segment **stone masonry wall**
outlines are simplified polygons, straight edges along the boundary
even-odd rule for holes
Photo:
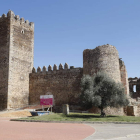
[[[84,73],[85,74],[89,74],[91,75],[101,70],[104,71],[109,74],[109,76],[115,80],[117,82],[121,82],[119,59],[118,53],[115,47],[110,45],[104,45],[96,48],[92,50],[84,50],[83,55],[83,63],[84,67],[82,68],[76,68],[70,67],[70,69],[68,69],[68,65],[66,64],[65,63],[64,70],[62,65],[60,63],[59,68],[59,70],[57,70],[57,66],[55,65],[54,64],[53,71],[51,66],[48,67],[48,71],[46,71],[46,67],[45,67],[41,70],[40,66],[39,68],[38,66],[37,73],[34,67],[30,76],[30,80],[29,91],[30,89],[29,101],[30,105],[36,104],[40,104],[40,95],[44,95],[50,93],[54,95],[55,105],[55,109],[56,111],[60,111],[62,106],[62,104],[69,104],[71,108],[72,104],[73,105],[73,109],[75,109],[75,107],[79,106],[79,97],[81,93],[80,87],[81,79]],[[123,108],[116,109],[116,108],[109,108],[105,109],[106,114],[119,115],[123,115],[124,113]],[[100,111],[98,110],[93,110],[94,113],[98,113]],[[56,108],[57,105],[57,110]]]
[[[140,97],[140,77],[137,81],[136,89],[137,95],[137,97]]]
[[[94,75],[92,74],[99,72],[97,71],[102,71],[106,72],[109,76],[117,82],[121,82],[120,74],[119,63],[119,57],[117,49],[113,46],[108,44],[106,45],[99,46],[94,49],[88,49],[84,50],[83,55],[83,74],[87,74]]]
[[[13,12],[9,10],[8,14],[10,18],[10,46],[9,53],[10,51],[9,62],[9,69],[8,96],[8,107],[6,108],[18,108],[23,106],[28,105],[29,93],[29,73],[31,73],[33,65],[33,61],[34,37],[34,25],[31,21],[29,24],[29,21],[24,21],[24,18],[21,18],[20,20],[19,16],[15,16]]]
[[[135,98],[140,97],[140,78],[134,77],[136,78],[130,78],[128,79],[129,83],[129,89],[132,95],[131,94],[132,98]],[[136,91],[134,91],[134,86],[136,86]]]
[[[122,107],[120,108],[112,108],[108,107],[104,109],[104,111],[106,114],[107,115],[121,115],[121,116],[125,115],[124,109]],[[90,114],[91,113],[100,114],[101,113],[100,109],[96,107],[91,107],[93,108],[89,109]]]
[[[127,73],[126,68],[123,61],[120,59],[119,60],[120,66],[121,80],[122,83],[125,89],[125,94],[129,95],[129,86]]]
[[[63,104],[75,105],[79,105],[79,96],[81,92],[80,88],[80,84],[83,74],[87,74],[92,75],[99,71],[104,71],[112,78],[117,82],[122,82],[125,88],[125,93],[127,94],[129,93],[128,86],[127,74],[125,66],[123,61],[119,60],[118,52],[114,46],[108,44],[106,45],[99,46],[94,49],[90,49],[84,50],[83,55],[83,68],[78,68],[70,67],[70,70],[67,64],[63,67],[60,63],[58,71],[56,64],[55,66],[54,64],[53,71],[51,66],[48,67],[48,72],[44,66],[42,70],[39,66],[36,72],[34,67],[31,74],[31,70],[33,65],[33,60],[34,38],[34,23],[27,21],[29,20],[24,21],[24,18],[20,18],[17,14],[16,17],[13,12],[9,11],[6,16],[4,13],[0,19],[0,84],[0,110],[13,108],[17,108],[28,105],[28,103],[33,104],[39,104],[40,100],[40,95],[48,94],[50,91],[54,96],[56,106],[60,106]],[[137,91],[139,98],[140,90],[140,78],[137,81]],[[135,84],[132,83],[131,82],[131,90]]]
[[[81,92],[80,87],[81,77],[82,79],[83,73],[83,69],[81,68],[76,68],[70,67],[70,69],[68,69],[68,65],[66,63],[63,70],[63,67],[60,63],[59,68],[59,70],[57,70],[57,66],[55,65],[54,64],[53,71],[51,66],[48,67],[48,71],[46,71],[46,67],[43,67],[43,71],[39,66],[36,73],[34,68],[33,67],[33,71],[30,75],[30,83],[29,87],[30,93],[29,102],[31,105],[34,104],[40,104],[40,95],[44,95],[48,93],[49,92],[54,95],[54,99],[56,107],[57,106],[61,106],[62,104],[77,105],[79,102],[79,96]]]
[[[3,14],[1,18],[0,16],[0,110],[3,110],[7,108],[7,102],[8,86],[8,77],[9,61],[9,46],[10,30],[10,21],[8,17],[7,18],[5,14]]]

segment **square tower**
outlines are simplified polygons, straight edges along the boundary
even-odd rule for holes
[[[18,15],[15,16],[13,12],[10,10],[7,14],[7,17],[4,13],[0,19],[0,110],[8,109],[13,108],[19,108],[28,105],[29,91],[29,72],[30,74],[33,66],[33,60],[34,40],[34,23],[28,21],[24,21],[24,17],[20,19]]]

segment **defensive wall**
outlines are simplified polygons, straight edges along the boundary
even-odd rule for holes
[[[65,62],[64,69],[62,64],[59,65],[59,69],[55,64],[52,69],[50,65],[47,70],[45,66],[41,69],[39,66],[37,69],[33,68],[33,61],[34,53],[33,55],[34,47],[34,23],[19,17],[19,16],[14,14],[10,9],[6,16],[4,13],[0,19],[0,83],[0,110],[15,108],[19,108],[26,105],[31,104],[39,104],[40,100],[40,95],[44,95],[49,93],[54,94],[55,106],[62,106],[62,104],[68,104],[74,108],[78,107],[79,103],[79,97],[81,92],[80,87],[81,78],[85,74],[92,75],[100,71],[104,71],[112,78],[117,82],[122,82],[125,89],[125,94],[129,95],[129,86],[131,92],[135,84],[136,86],[136,96],[139,97],[140,91],[140,80],[138,79],[129,78],[129,84],[128,80],[126,68],[123,61],[119,59],[119,55],[117,49],[113,46],[108,44],[106,45],[99,46],[94,49],[87,49],[83,51],[83,68],[74,68],[74,66],[67,67],[69,66]],[[118,114],[122,115],[123,111],[122,109],[113,109],[107,108],[106,110],[107,114]],[[97,109],[92,109],[97,113]]]
[[[125,94],[129,95],[129,88],[128,77],[126,67],[124,63],[121,59],[120,57],[119,62],[120,70],[121,80],[121,81],[123,85],[125,90]]]
[[[14,14],[10,9],[6,16],[4,13],[0,19],[0,77],[1,75],[0,82],[1,82],[0,87],[0,110],[14,108],[22,107],[23,106],[28,105],[29,91],[29,73],[31,73],[33,65],[33,58],[34,38],[34,23],[30,22],[30,24],[28,20],[25,21],[24,18],[20,18],[19,16]]]
[[[129,83],[129,89],[131,93],[132,97],[132,98],[136,98],[136,100],[139,96],[140,98],[140,78],[134,77],[136,78],[131,78],[131,77],[128,79]],[[135,89],[134,91],[134,87],[135,85]]]
[[[84,50],[83,55],[83,74],[87,74],[94,75],[92,74],[99,72],[97,71],[102,71],[106,72],[109,76],[117,82],[121,82],[120,74],[119,63],[119,57],[118,52],[114,46],[108,44],[106,45],[99,46],[94,49],[88,49]]]
[[[72,65],[69,69],[67,64],[64,65],[64,69],[61,63],[59,66],[59,70],[58,70],[56,65],[53,66],[53,70],[51,66],[48,67],[48,71],[47,72],[45,65],[41,71],[41,68],[39,66],[37,69],[37,73],[34,67],[32,73],[31,72],[29,76],[30,78],[29,86],[30,92],[29,103],[32,104],[40,104],[40,95],[44,95],[48,93],[49,92],[54,95],[54,99],[55,103],[56,106],[60,106],[63,104],[77,105],[79,100],[80,90],[80,82],[83,75],[83,68],[74,68]]]
[[[0,16],[0,77],[1,75],[0,80],[0,84],[1,82],[0,87],[0,110],[7,108],[8,91],[8,76],[9,64],[8,66],[9,60],[9,52],[10,30],[10,17],[3,14],[1,18]]]
[[[56,106],[62,106],[62,104],[69,104],[71,108],[71,106],[75,106],[76,107],[76,109],[79,104],[79,97],[81,93],[81,86],[80,88],[81,79],[84,74],[93,75],[93,74],[98,72],[99,71],[103,71],[106,73],[117,82],[122,82],[125,88],[125,93],[128,94],[128,83],[127,72],[123,61],[119,59],[119,57],[118,52],[114,46],[108,44],[106,45],[99,46],[94,49],[87,49],[83,51],[83,68],[75,68],[72,66],[69,68],[67,64],[65,62],[64,69],[62,65],[63,64],[60,64],[58,70],[56,65],[53,66],[53,70],[49,64],[48,69],[44,66],[42,69],[38,66],[37,71],[34,67],[31,74],[30,72],[29,91],[29,102],[31,105],[35,104],[39,104],[40,100],[40,95],[44,95],[50,93],[54,95],[55,105]],[[124,115],[123,108],[117,109],[112,109],[108,108],[104,111],[108,114],[112,114],[117,115],[117,114]],[[96,108],[92,109],[93,112],[96,112],[100,111]]]

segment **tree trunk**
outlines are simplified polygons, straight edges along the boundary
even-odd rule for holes
[[[103,107],[99,108],[101,109],[101,113],[100,117],[105,117],[106,115],[103,109]]]

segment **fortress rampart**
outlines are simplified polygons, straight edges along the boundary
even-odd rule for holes
[[[30,73],[30,81],[29,86],[30,92],[29,103],[32,104],[40,104],[40,95],[44,95],[48,93],[49,92],[54,95],[55,105],[59,106],[67,103],[71,105],[77,105],[79,100],[80,90],[80,85],[81,79],[83,75],[83,68],[74,68],[72,65],[69,69],[67,64],[64,65],[64,70],[62,64],[59,65],[59,71],[56,66],[55,64],[52,71],[52,69],[50,65],[48,68],[48,71],[46,71],[46,67],[44,66],[42,70],[41,69],[39,66],[37,69],[37,73],[34,67],[32,73]]]
[[[0,86],[0,110],[21,107],[29,104],[28,100],[29,96],[29,72],[30,74],[33,66],[33,59],[34,39],[34,23],[28,21],[28,20],[24,21],[24,18],[20,18],[20,17],[15,15],[14,12],[10,11],[7,13],[7,17],[4,13],[0,19],[0,62],[2,63],[0,66],[0,74],[2,78],[0,78],[0,82],[2,83]]]
[[[87,74],[94,75],[92,74],[99,72],[97,71],[102,71],[106,72],[109,76],[117,82],[120,82],[121,80],[120,76],[119,61],[119,57],[118,52],[114,46],[108,44],[106,45],[99,46],[94,49],[88,49],[84,50],[83,55],[83,74]]]
[[[85,74],[92,75],[98,72],[99,71],[103,71],[106,73],[117,82],[122,82],[125,88],[125,93],[128,94],[128,85],[127,72],[125,68],[124,62],[121,60],[119,58],[118,52],[114,46],[108,44],[106,45],[99,46],[94,49],[87,49],[83,51],[83,68],[75,68],[72,66],[69,68],[67,64],[65,62],[64,69],[62,65],[63,64],[60,64],[58,70],[56,65],[53,66],[53,69],[49,64],[48,69],[45,66],[41,69],[39,66],[37,69],[33,68],[29,78],[30,79],[29,86],[29,102],[31,105],[35,104],[39,104],[39,101],[40,95],[44,95],[50,93],[54,95],[55,104],[56,106],[60,106],[63,104],[75,105],[79,105],[79,97],[81,93],[81,89],[80,85],[82,76]],[[109,108],[105,110],[110,114],[118,114],[123,115],[123,109],[111,109]]]
[[[11,10],[7,14],[7,17],[4,13],[0,19],[0,80],[0,110],[8,109],[13,108],[19,108],[27,105],[40,104],[40,95],[50,94],[50,93],[54,95],[55,105],[60,106],[63,104],[67,104],[77,106],[79,105],[79,98],[81,91],[80,82],[81,84],[81,79],[84,74],[92,75],[98,72],[98,71],[102,71],[106,73],[117,82],[122,82],[125,88],[125,93],[127,94],[129,93],[128,84],[127,72],[123,61],[119,57],[118,52],[114,46],[108,44],[106,45],[99,46],[94,49],[88,49],[84,50],[83,55],[83,68],[74,68],[74,66],[69,67],[67,63],[63,66],[61,63],[58,68],[54,64],[53,68],[49,65],[47,69],[45,66],[41,69],[39,66],[36,70],[33,66],[33,61],[34,53],[33,55],[34,47],[34,23],[30,22],[27,19],[26,21],[13,13]],[[122,108],[120,111],[115,111],[119,114],[122,114]],[[113,112],[109,114],[114,114]]]

